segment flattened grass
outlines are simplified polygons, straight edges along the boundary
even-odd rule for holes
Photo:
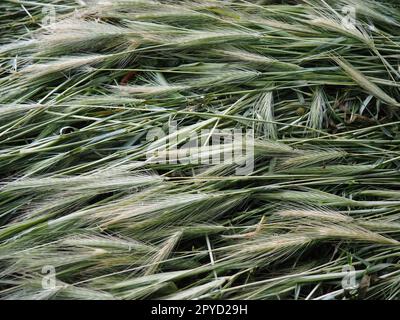
[[[0,298],[5,299],[359,299],[399,299],[400,224],[399,175],[400,158],[398,65],[400,41],[400,8],[396,1],[329,0],[325,1],[188,1],[184,2],[131,0],[106,2],[96,1],[41,1],[4,0],[0,6],[0,134]],[[147,156],[169,139],[173,140],[163,152],[171,157],[172,147],[185,145],[187,138],[207,128],[206,141],[218,130],[235,129],[254,130],[254,170],[247,175],[235,175],[238,164],[160,163]],[[56,288],[42,288],[42,267],[55,267],[57,280]],[[343,24],[343,6],[354,6],[357,22],[352,28]],[[349,266],[354,268],[357,288],[349,291],[341,285]],[[156,127],[168,134],[157,142],[145,138]],[[43,24],[49,6],[56,10],[56,23],[48,25]],[[201,146],[196,156],[209,157],[219,153]],[[168,133],[169,127],[178,125],[178,131]]]

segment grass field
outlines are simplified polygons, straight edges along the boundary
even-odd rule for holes
[[[400,83],[400,4],[397,0],[167,1],[123,0],[49,0],[43,1],[1,0],[0,7],[0,299],[396,299],[400,298]],[[239,157],[226,162],[226,150],[214,142],[225,136],[224,145]],[[238,140],[231,132],[251,133]]]

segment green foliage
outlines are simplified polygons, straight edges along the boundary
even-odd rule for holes
[[[400,295],[400,181],[399,88],[400,8],[397,1],[352,0],[244,1],[149,1],[145,0],[93,1],[51,0],[43,1],[3,0],[0,4],[0,194],[0,299],[348,299],[349,293],[342,286],[346,266],[352,265],[358,285],[353,299],[398,299]],[[163,153],[171,157],[173,147],[185,145],[189,136],[207,128],[211,132],[231,128],[255,129],[255,171],[243,176],[234,174],[239,164],[158,163],[147,155],[169,138],[175,139]],[[145,138],[156,126],[165,130],[175,122],[180,129],[155,142]],[[56,287],[42,289],[43,266],[54,266],[57,278]],[[355,25],[348,27],[342,22],[344,6],[355,8]],[[45,24],[47,7],[55,8],[56,23]],[[197,155],[207,158],[219,152],[202,147]]]

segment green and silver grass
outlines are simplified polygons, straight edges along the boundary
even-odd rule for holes
[[[1,0],[0,11],[0,299],[400,299],[400,3],[396,0],[337,0],[247,1],[49,0],[43,1]],[[221,151],[205,148],[214,133],[234,129],[254,131],[254,168],[245,174],[236,174],[241,164],[187,161],[157,161],[158,157],[172,158],[176,146],[188,158],[210,159]],[[190,135],[203,135],[203,143],[194,155],[188,155],[184,147]],[[161,139],[147,139],[156,127],[168,133]],[[159,146],[173,140],[160,152]],[[167,132],[174,125],[178,131]]]

